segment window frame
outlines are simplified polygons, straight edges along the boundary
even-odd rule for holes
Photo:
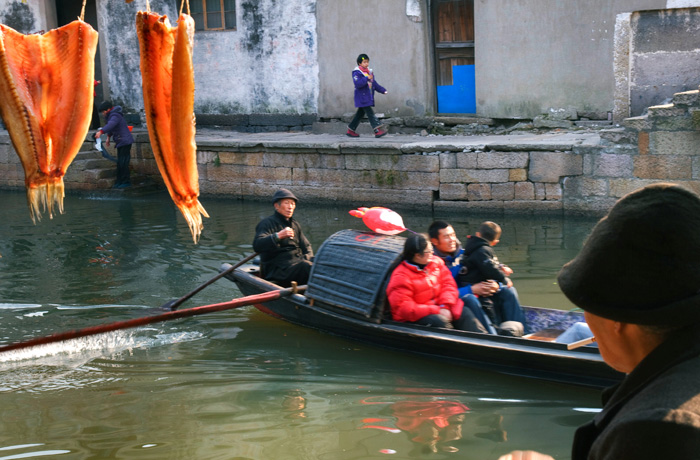
[[[207,11],[207,0],[190,0],[196,2],[201,6],[201,13],[194,13],[201,16],[204,27],[199,29],[195,27],[195,31],[233,31],[237,30],[237,6],[235,0],[233,2],[234,6],[234,10],[225,10],[225,0],[213,0],[218,1],[220,9],[209,13]],[[220,14],[221,27],[208,27],[208,14]],[[233,27],[227,27],[226,18],[226,13],[233,12],[234,22]]]

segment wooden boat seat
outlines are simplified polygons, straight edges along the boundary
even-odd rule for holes
[[[534,340],[549,342],[552,342],[565,331],[557,328],[548,328],[542,330],[531,333],[523,336],[523,338]]]

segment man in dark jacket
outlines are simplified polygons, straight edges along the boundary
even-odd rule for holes
[[[700,337],[697,332],[700,322],[700,197],[675,184],[653,184],[623,197],[596,226],[578,256],[562,268],[558,280],[561,289],[572,302],[584,310],[586,319],[598,343],[601,355],[607,364],[627,375],[620,384],[605,391],[603,395],[603,409],[591,422],[576,430],[571,460],[655,460],[662,459],[687,460],[700,458]],[[501,458],[538,460],[548,457],[529,451],[518,451]]]
[[[257,225],[255,238],[253,244],[254,250],[260,254],[262,276],[266,279],[282,286],[290,286],[293,280],[300,284],[306,284],[311,270],[313,253],[311,245],[304,235],[300,224],[292,218],[298,200],[294,194],[286,189],[279,189],[273,196],[274,214],[264,219]]]
[[[129,168],[131,147],[134,141],[133,137],[123,116],[121,107],[112,105],[110,101],[103,101],[99,108],[99,112],[105,117],[106,124],[96,132],[95,138],[99,138],[103,133],[108,135],[107,146],[109,145],[109,137],[113,138],[117,151],[117,177],[113,188],[125,188],[130,186],[130,172]]]

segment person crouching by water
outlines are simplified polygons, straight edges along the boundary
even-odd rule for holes
[[[627,375],[619,384],[602,392],[603,410],[575,432],[571,460],[641,460],[662,459],[687,460],[700,458],[700,280],[700,197],[674,184],[654,184],[631,193],[622,198],[595,227],[578,255],[563,267],[558,276],[558,284],[565,295],[577,306],[583,309],[586,320],[598,343],[601,356],[608,365]],[[529,451],[516,451],[504,456],[502,460],[552,460],[549,456]],[[668,289],[653,289],[666,285]]]
[[[482,324],[476,320],[471,312],[459,297],[456,283],[450,271],[439,257],[433,255],[433,248],[426,234],[410,235],[406,240],[402,255],[402,260],[392,273],[386,292],[391,309],[392,319],[401,322],[410,322],[427,326],[451,328],[475,332],[487,332]]]
[[[261,221],[257,226],[253,246],[254,250],[260,254],[262,275],[264,279],[286,287],[290,286],[292,281],[296,281],[300,285],[307,284],[312,265],[313,251],[310,243],[304,235],[300,224],[292,218],[298,201],[297,197],[290,191],[286,189],[280,189],[275,192],[272,199],[275,213]]]

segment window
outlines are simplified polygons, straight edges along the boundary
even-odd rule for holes
[[[236,17],[235,4],[236,0],[190,0],[190,9],[191,15],[195,22],[195,30],[236,30]]]

